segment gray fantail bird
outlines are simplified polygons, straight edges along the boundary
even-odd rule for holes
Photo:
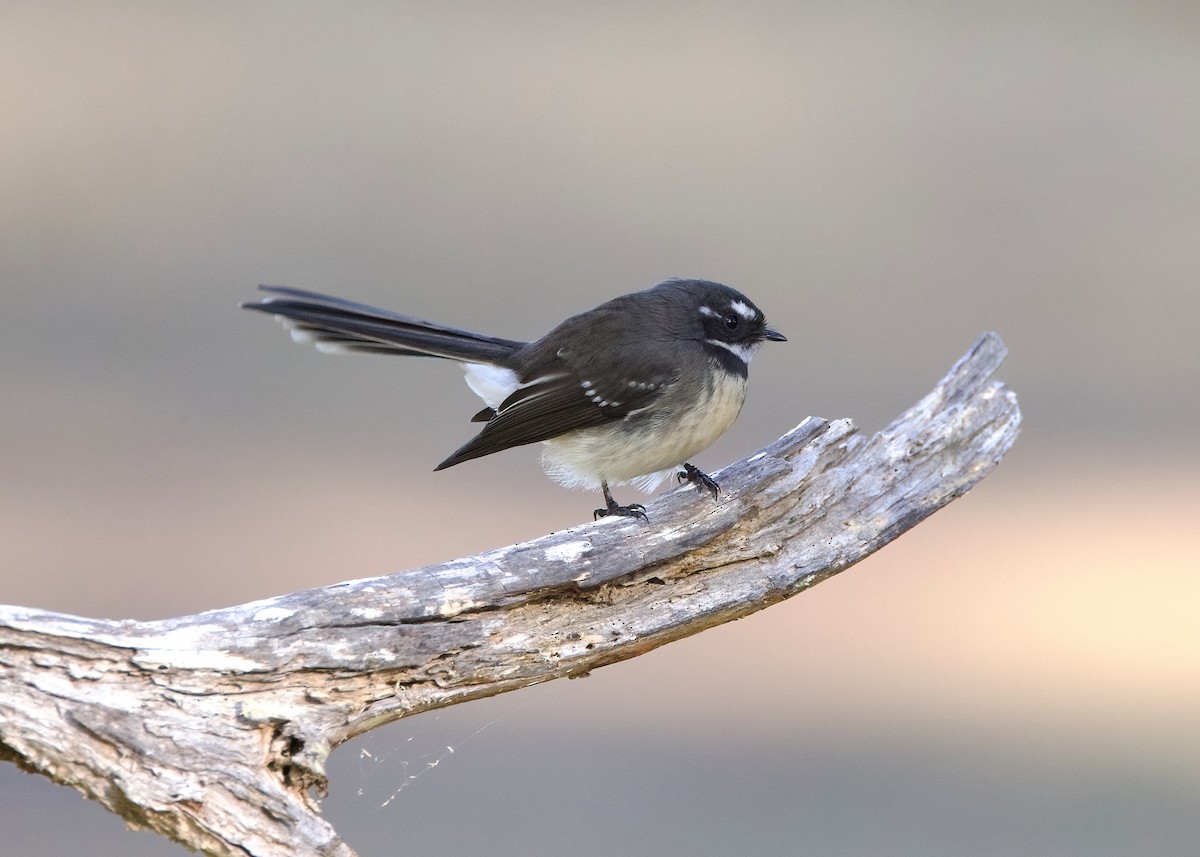
[[[645,290],[619,297],[569,318],[533,343],[503,339],[434,323],[326,295],[279,286],[259,286],[270,296],[241,306],[277,316],[291,331],[292,338],[328,352],[359,352],[440,357],[464,364],[468,386],[488,405],[471,419],[485,424],[482,430],[434,469],[440,469],[516,446],[543,441],[542,464],[548,475],[560,485],[602,489],[606,504],[593,517],[613,515],[647,518],[642,504],[617,505],[609,486],[630,483],[650,492],[673,473],[718,497],[718,483],[687,461],[729,430],[744,402],[749,361],[763,340],[785,341],[785,337],[767,325],[763,314],[746,296],[727,286],[706,280],[670,279]]]

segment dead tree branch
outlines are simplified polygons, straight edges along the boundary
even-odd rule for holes
[[[326,790],[325,760],[332,749],[348,739],[399,717],[595,669],[756,611],[806,589],[859,561],[973,486],[993,468],[1015,440],[1020,417],[1015,395],[992,377],[1006,353],[998,336],[984,335],[930,394],[872,439],[861,436],[849,421],[810,418],[766,448],[720,473],[720,502],[699,502],[688,485],[654,502],[649,523],[613,518],[472,557],[374,579],[356,580],[217,611],[155,622],[94,620],[17,607],[0,607],[0,756],[78,790],[130,821],[209,855],[353,855],[352,851],[316,812],[315,797]]]

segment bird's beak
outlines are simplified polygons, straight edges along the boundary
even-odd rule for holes
[[[769,327],[764,327],[762,334],[763,338],[767,340],[781,342],[787,341],[787,339],[784,335]]]

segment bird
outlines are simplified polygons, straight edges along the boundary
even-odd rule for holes
[[[317,292],[277,285],[258,286],[267,296],[240,306],[277,317],[295,339],[329,353],[359,352],[441,358],[457,362],[465,368],[467,386],[486,404],[471,420],[484,423],[482,430],[435,467],[436,471],[517,446],[542,442],[542,465],[547,475],[561,486],[602,490],[605,506],[594,511],[593,520],[611,516],[649,520],[643,504],[619,505],[610,488],[630,483],[649,493],[674,474],[718,499],[720,484],[689,461],[729,430],[744,405],[749,361],[763,341],[786,342],[753,302],[736,289],[710,280],[673,278],[641,291],[616,297],[566,320],[531,342],[500,338],[428,321]]]

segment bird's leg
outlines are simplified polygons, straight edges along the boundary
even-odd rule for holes
[[[712,477],[706,474],[692,464],[684,462],[683,466],[684,470],[676,474],[680,482],[688,481],[700,488],[707,489],[714,501],[718,498],[719,490],[719,485]]]
[[[648,517],[644,507],[640,504],[633,504],[626,506],[619,506],[611,495],[607,482],[602,480],[602,488],[607,508],[598,509],[594,510],[594,520],[612,515],[637,518],[641,518],[648,523]]]

